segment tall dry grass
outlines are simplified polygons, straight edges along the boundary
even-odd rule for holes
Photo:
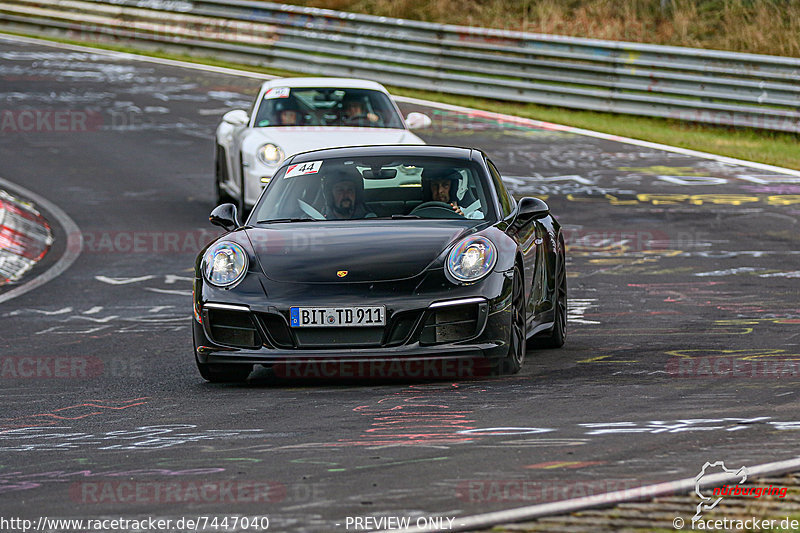
[[[800,0],[426,0],[292,0],[296,4],[410,19],[582,37],[729,50],[735,51],[800,57]]]

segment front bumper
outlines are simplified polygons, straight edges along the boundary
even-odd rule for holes
[[[222,301],[223,292],[211,288],[195,298],[195,318],[193,322],[196,357],[200,363],[240,363],[272,365],[281,363],[352,364],[397,361],[409,362],[420,361],[458,362],[469,361],[495,361],[507,355],[510,332],[512,272],[495,272],[477,285],[445,289],[439,293],[401,296],[388,294],[367,299],[362,295],[350,295],[349,305],[386,305],[387,325],[375,328],[289,328],[289,306],[343,306],[349,304],[332,293],[291,298],[291,303],[262,297],[236,301],[232,297],[237,291],[227,291],[227,301]]]

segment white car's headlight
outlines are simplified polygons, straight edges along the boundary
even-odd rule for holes
[[[279,165],[283,160],[285,155],[283,150],[279,146],[269,143],[260,147],[257,152],[257,159],[267,166],[272,167]]]
[[[242,279],[247,271],[249,260],[245,250],[238,244],[231,242],[220,242],[208,248],[203,257],[202,269],[205,279],[211,284],[218,287],[232,287]]]
[[[488,238],[480,236],[471,236],[460,241],[451,251],[447,260],[447,268],[449,272],[456,280],[464,282],[475,282],[489,274],[494,267],[497,259],[497,252],[495,246]]]

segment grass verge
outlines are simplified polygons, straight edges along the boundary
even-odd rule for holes
[[[575,110],[531,104],[506,102],[491,99],[452,95],[442,93],[387,86],[393,94],[464,106],[566,125],[736,158],[800,170],[800,135],[795,134],[743,128],[711,126],[674,120]],[[198,57],[95,42],[87,42],[49,37],[45,37],[51,41],[170,59],[282,76],[304,75],[286,71],[221,61],[208,57]],[[12,35],[43,38],[38,35],[6,32]]]

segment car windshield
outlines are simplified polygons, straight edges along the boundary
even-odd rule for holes
[[[404,128],[404,123],[387,95],[380,91],[364,89],[306,88],[273,87],[265,92],[257,111],[254,123],[256,127],[297,126],[343,126],[381,128]]]
[[[292,222],[321,222],[333,220],[365,220],[380,218],[401,220],[414,219],[439,219],[488,220],[493,214],[486,188],[486,181],[479,167],[470,161],[428,157],[385,157],[373,156],[361,158],[332,158],[285,166],[276,173],[253,211],[250,220],[259,223]]]

